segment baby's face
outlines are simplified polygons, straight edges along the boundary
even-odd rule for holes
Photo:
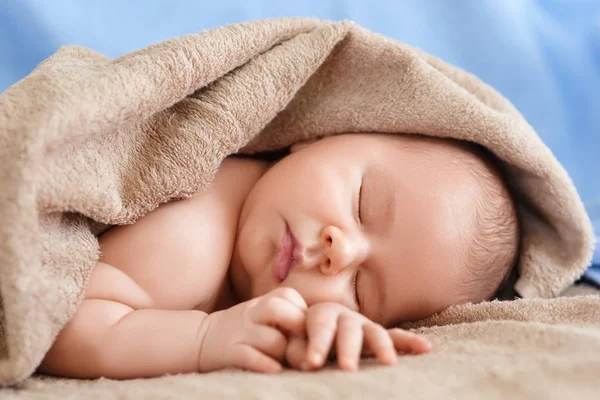
[[[277,287],[291,287],[297,290],[309,304],[328,301],[340,303],[384,325],[422,318],[456,303],[460,297],[461,280],[464,276],[465,249],[471,230],[474,199],[468,181],[451,167],[453,152],[438,148],[435,157],[422,157],[432,144],[419,144],[417,140],[402,136],[375,134],[349,134],[326,138],[296,151],[275,164],[260,179],[250,193],[242,209],[230,272],[236,290],[243,300],[264,294]]]

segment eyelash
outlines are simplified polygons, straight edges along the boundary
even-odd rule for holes
[[[354,293],[355,301],[356,304],[359,309],[360,309],[360,305],[357,288],[357,281],[359,273],[359,272],[358,268],[356,272],[354,275],[352,283],[352,289]]]
[[[362,200],[362,196],[363,182],[364,178],[362,178],[359,190],[358,201],[357,210],[358,222],[362,224],[361,206]]]
[[[362,193],[364,176],[361,179],[357,204],[357,212],[358,222],[362,225],[361,205],[362,199]],[[357,288],[357,283],[359,272],[358,268],[354,276],[352,282],[352,289],[354,293],[354,300],[356,305],[358,309],[360,309],[360,305]]]

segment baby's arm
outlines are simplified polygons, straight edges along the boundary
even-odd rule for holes
[[[200,311],[183,311],[146,309],[136,310],[115,301],[92,299],[86,299],[77,312],[61,333],[40,367],[41,372],[57,375],[81,378],[95,378],[101,376],[118,379],[148,377],[170,374],[212,370],[235,367],[261,372],[278,372],[285,354],[287,339],[279,329],[299,335],[304,334],[306,303],[294,289],[280,288],[260,297],[208,315]]]
[[[168,373],[197,371],[200,340],[198,330],[206,316],[204,312],[193,310],[204,307],[207,312],[227,271],[239,211],[245,197],[266,166],[262,163],[240,159],[227,159],[222,164],[212,184],[205,190],[189,199],[162,205],[131,225],[115,227],[100,238],[102,256],[91,276],[86,291],[86,297],[74,316],[59,335],[40,367],[41,372],[74,377],[94,377],[103,376],[117,378],[155,376]]]
[[[199,335],[200,327],[207,314],[201,311],[191,310],[162,310],[146,309],[134,310],[130,307],[119,302],[99,299],[86,299],[60,334],[40,367],[41,372],[58,375],[80,378],[92,378],[102,376],[119,379],[157,376],[164,374],[194,372],[198,370],[198,359],[201,342]]]

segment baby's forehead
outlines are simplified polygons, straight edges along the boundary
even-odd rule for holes
[[[401,187],[393,189],[397,191],[407,187],[423,192],[430,196],[444,196],[448,201],[451,194],[461,195],[465,197],[472,197],[480,190],[481,178],[488,167],[481,154],[477,152],[466,142],[452,139],[432,137],[414,134],[359,133],[338,135],[330,138],[330,148],[325,147],[319,156],[326,158],[331,157],[331,148],[345,147],[346,151],[337,153],[345,166],[367,163],[367,167],[387,171]],[[488,174],[488,179],[495,179]]]

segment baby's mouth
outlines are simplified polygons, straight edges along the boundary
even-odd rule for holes
[[[292,268],[302,263],[302,258],[303,258],[301,246],[297,241],[290,230],[288,225],[286,223],[286,229],[280,244],[280,247],[277,254],[273,268],[273,272],[276,280],[279,282],[283,281],[288,275]]]

